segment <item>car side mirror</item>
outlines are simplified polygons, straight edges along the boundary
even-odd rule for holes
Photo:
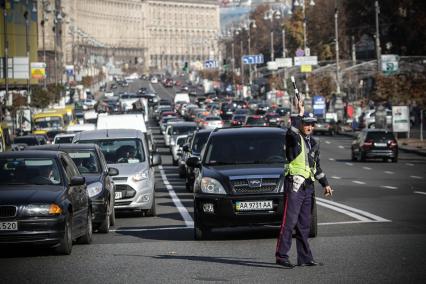
[[[108,175],[111,176],[117,176],[119,174],[119,170],[115,168],[111,168],[113,167],[109,168],[108,169]]]
[[[157,166],[161,164],[162,163],[160,154],[156,153],[155,152],[152,156],[152,160],[151,167]]]
[[[84,185],[86,181],[85,182],[85,177],[81,176],[72,176],[70,182],[70,186],[77,186]]]
[[[197,157],[189,157],[186,162],[187,166],[195,168],[200,167],[201,164],[199,158]]]

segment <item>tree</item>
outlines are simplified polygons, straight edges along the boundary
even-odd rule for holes
[[[43,109],[47,107],[53,100],[54,102],[54,93],[50,92],[47,90],[39,86],[33,86],[32,88],[32,92],[31,107],[33,107]]]

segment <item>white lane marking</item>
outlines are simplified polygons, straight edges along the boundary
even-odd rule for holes
[[[337,146],[341,149],[344,149],[344,146],[341,145]]]
[[[423,177],[417,176],[412,175],[411,177],[410,175],[411,178],[416,179],[423,179]]]
[[[331,144],[331,142],[329,141],[325,141],[326,144]]]
[[[154,228],[142,228],[124,229],[110,229],[111,232],[136,232],[153,231],[157,231],[170,230],[189,229],[193,229],[193,225],[192,227],[186,226],[188,227],[172,227]]]
[[[386,219],[368,212],[358,209],[339,203],[322,198],[318,197],[315,197],[318,202],[318,200],[321,202],[326,203],[337,208],[342,208],[358,214],[362,215],[371,219],[374,221],[379,222],[391,222],[391,220]]]
[[[410,163],[406,163],[407,166],[414,166],[414,164]]]
[[[365,184],[365,182],[354,180],[352,182],[357,184],[361,184],[361,185]]]
[[[329,158],[330,161],[335,161],[335,159],[333,158]]]
[[[412,192],[416,194],[426,195],[426,192],[416,191]]]
[[[392,189],[398,189],[398,187],[390,186],[381,186],[381,188]]]
[[[331,205],[327,204],[322,202],[317,199],[316,204],[330,209],[344,214],[349,216],[360,221],[366,222],[371,221],[371,220],[358,214],[354,213],[344,209]]]
[[[337,179],[337,180],[341,179],[341,177],[335,176],[331,176],[332,179]]]
[[[384,173],[389,174],[394,174],[394,172],[390,171],[384,171]]]
[[[336,222],[332,222],[318,223],[318,225],[332,225],[349,224],[357,224],[364,223],[379,222],[377,221],[372,221],[368,220],[370,221],[348,221]]]
[[[183,205],[179,198],[177,196],[175,192],[167,179],[167,176],[166,176],[162,166],[161,165],[157,168],[159,168],[162,178],[163,182],[168,190],[169,194],[171,197],[175,205],[179,211],[187,227],[192,227],[194,226],[194,222],[187,209]]]
[[[353,163],[346,162],[345,164],[349,166],[353,166]]]
[[[363,167],[363,169],[368,170],[372,170],[372,168],[368,167]]]

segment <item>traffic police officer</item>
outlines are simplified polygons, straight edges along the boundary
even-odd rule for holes
[[[313,258],[308,242],[311,220],[311,208],[314,196],[314,180],[318,180],[323,187],[325,196],[331,196],[333,191],[329,185],[327,179],[320,166],[319,153],[319,143],[311,136],[316,119],[312,114],[308,115],[304,115],[304,107],[301,101],[298,104],[299,114],[292,123],[292,127],[287,131],[286,138],[286,154],[288,162],[285,171],[284,191],[286,196],[285,200],[284,214],[276,249],[276,263],[286,268],[293,268],[295,265],[290,262],[288,254],[291,247],[293,230],[295,229],[296,247],[297,245],[297,264],[300,266],[313,266],[320,265]]]

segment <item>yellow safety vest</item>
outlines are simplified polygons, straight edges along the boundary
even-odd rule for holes
[[[308,152],[306,148],[306,143],[303,138],[302,135],[299,134],[301,146],[301,151],[297,157],[287,165],[285,171],[285,175],[298,175],[304,177],[305,179],[309,179],[310,178],[313,182],[316,178],[314,177],[316,169],[315,168],[315,161],[314,163],[314,167],[312,168],[309,167]]]

